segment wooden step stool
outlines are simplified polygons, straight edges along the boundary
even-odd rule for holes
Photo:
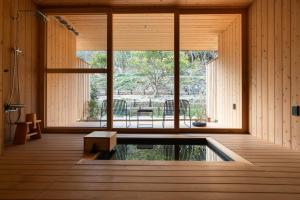
[[[116,146],[117,142],[117,136],[116,138],[117,132],[113,131],[95,131],[89,134],[84,137],[84,152],[87,154],[94,152],[105,151],[110,151]]]
[[[36,118],[36,114],[34,113],[30,114],[26,114],[26,117],[25,122],[21,122],[17,123],[17,126],[15,131],[14,144],[25,144],[28,139],[40,139],[41,137],[41,130],[40,126],[41,120],[37,120]]]

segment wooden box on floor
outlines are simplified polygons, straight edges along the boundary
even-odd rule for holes
[[[89,134],[84,137],[84,152],[87,153],[95,152],[100,151],[110,151],[114,148],[117,143],[116,134],[116,132],[112,131],[95,131]]]

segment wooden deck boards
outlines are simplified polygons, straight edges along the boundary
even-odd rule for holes
[[[98,161],[96,165],[90,164],[76,164],[83,156],[83,134],[44,134],[41,140],[32,141],[23,146],[8,146],[0,160],[0,199],[133,199],[243,199],[300,199],[300,152],[293,151],[276,145],[266,143],[249,135],[237,135],[207,134],[238,154],[253,163],[254,165],[245,165],[225,164],[217,165],[210,163],[199,164],[195,165],[187,163],[169,162],[171,163],[136,161],[131,162],[109,161]],[[205,135],[186,135],[191,138]]]

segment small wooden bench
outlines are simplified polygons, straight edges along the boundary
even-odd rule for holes
[[[17,126],[15,131],[14,144],[18,145],[21,144],[25,144],[28,139],[40,139],[41,137],[41,128],[40,126],[41,120],[37,120],[35,112],[30,114],[26,114],[26,118],[25,122],[21,122],[17,123]]]
[[[116,138],[117,132],[113,131],[95,131],[89,134],[84,137],[84,152],[86,153],[90,153],[100,151],[110,151],[116,146],[117,142],[117,136]]]

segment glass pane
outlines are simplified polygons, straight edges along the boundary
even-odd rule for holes
[[[174,14],[117,14],[113,16],[114,62],[114,127],[126,128],[174,128],[174,123],[174,55],[173,51],[174,35]]]
[[[215,128],[241,128],[241,66],[241,16],[237,14],[194,14],[192,15],[184,15],[180,16],[180,128],[196,128],[200,127]]]
[[[106,74],[86,74],[82,73],[78,74],[72,73],[64,74],[66,73],[47,73],[47,127],[106,127],[106,103],[107,95],[106,97],[107,78]]]
[[[47,65],[48,68],[107,68],[107,16],[103,13],[98,15],[73,15],[53,16],[49,17],[49,21],[47,25]]]

